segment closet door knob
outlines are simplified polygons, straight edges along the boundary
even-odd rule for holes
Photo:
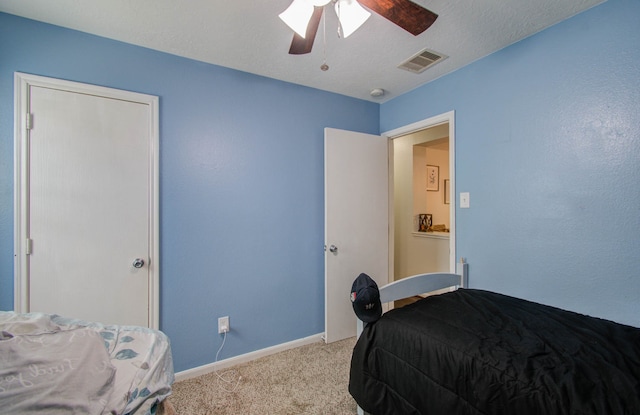
[[[136,268],[140,268],[144,266],[144,260],[140,258],[138,258],[133,261],[133,267]]]

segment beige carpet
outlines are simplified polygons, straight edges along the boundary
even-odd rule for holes
[[[320,342],[279,353],[223,370],[218,373],[231,382],[229,384],[219,379],[217,374],[213,373],[174,383],[173,393],[168,400],[178,415],[285,415],[319,414],[328,415],[356,415],[356,405],[348,392],[349,365],[355,337],[329,344]]]

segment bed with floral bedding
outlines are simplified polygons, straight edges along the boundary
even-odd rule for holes
[[[167,336],[160,331],[142,327],[106,325],[39,313],[22,314],[11,312],[0,312],[0,412],[28,414],[42,413],[53,414],[120,414],[153,415],[159,411],[165,398],[170,394],[174,376],[170,344]]]

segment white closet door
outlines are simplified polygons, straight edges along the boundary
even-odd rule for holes
[[[28,257],[29,311],[39,311],[112,324],[127,324],[150,326],[149,288],[150,232],[151,181],[150,108],[147,104],[45,87],[30,86],[29,111],[32,115],[32,128],[29,132],[29,148],[28,234],[31,241],[31,252]],[[135,259],[141,259],[145,264],[134,266]]]

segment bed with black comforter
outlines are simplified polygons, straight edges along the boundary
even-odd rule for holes
[[[428,297],[410,305],[386,313],[376,322],[366,326],[353,351],[350,373],[349,391],[361,408],[372,414],[537,414],[640,414],[640,329],[491,292],[472,289],[461,289],[449,293]]]

